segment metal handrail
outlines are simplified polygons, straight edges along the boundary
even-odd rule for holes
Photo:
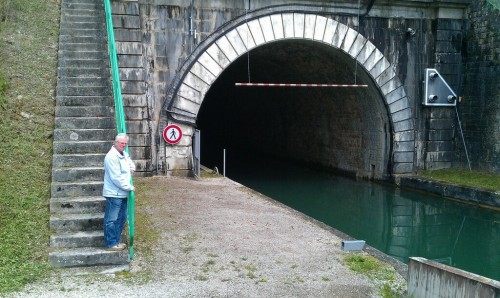
[[[126,128],[125,117],[122,98],[120,81],[115,41],[113,28],[112,15],[110,0],[104,0],[108,41],[109,56],[111,65],[111,69],[113,92],[115,106],[116,128],[118,133],[127,133]],[[128,218],[129,240],[129,256],[130,260],[134,260],[134,236],[135,232],[134,225],[135,215],[134,217],[135,201],[135,196],[133,191],[130,191],[128,198]],[[128,146],[125,151],[129,153]],[[131,183],[133,186],[133,180],[131,177]]]

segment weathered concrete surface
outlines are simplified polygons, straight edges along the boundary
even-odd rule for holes
[[[419,298],[422,297],[440,297],[444,298],[449,297],[474,298],[472,297],[491,298],[496,298],[500,297],[500,282],[461,270],[423,258],[410,258],[409,265],[409,274],[408,289],[409,297]]]

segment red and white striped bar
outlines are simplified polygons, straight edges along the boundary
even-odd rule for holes
[[[322,84],[302,83],[235,83],[235,86],[254,87],[338,87],[357,88],[361,88],[368,87],[368,85],[352,84]]]

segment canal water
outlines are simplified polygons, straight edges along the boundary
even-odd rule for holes
[[[240,153],[233,155],[228,151],[226,155],[226,176],[240,183],[349,235],[356,239],[365,240],[367,244],[407,264],[409,256],[415,256],[427,258],[496,280],[500,280],[500,211],[472,206],[426,193],[397,188],[391,185],[356,180],[312,169],[286,162],[246,153]],[[219,164],[220,171],[224,168]]]

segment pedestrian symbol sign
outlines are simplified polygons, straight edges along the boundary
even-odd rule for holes
[[[179,142],[182,136],[182,131],[180,127],[177,125],[171,124],[166,126],[163,132],[163,137],[166,142],[170,144],[175,144]]]

